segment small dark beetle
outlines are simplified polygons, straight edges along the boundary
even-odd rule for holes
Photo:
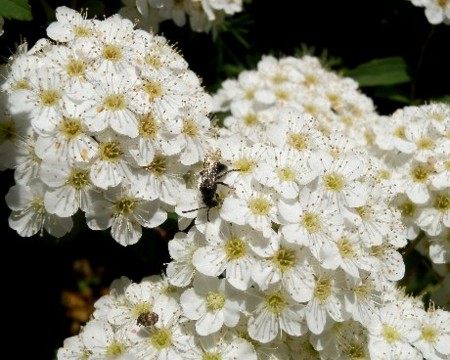
[[[203,169],[199,172],[200,175],[198,183],[198,188],[202,196],[203,206],[193,209],[182,211],[184,213],[195,211],[202,209],[207,209],[207,221],[209,221],[209,213],[210,209],[219,205],[219,201],[217,191],[218,184],[231,188],[231,186],[219,180],[230,172],[239,171],[239,169],[228,169],[227,165],[221,162],[221,153],[219,149],[217,149],[207,154],[203,163]]]
[[[156,324],[159,318],[158,314],[150,311],[149,311],[142,313],[138,316],[137,321],[137,323],[138,325],[147,327],[152,326]]]

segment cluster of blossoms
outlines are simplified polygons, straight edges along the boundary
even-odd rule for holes
[[[449,107],[444,105],[405,108],[388,117],[378,116],[371,100],[361,93],[356,82],[327,70],[313,57],[262,58],[256,71],[245,71],[236,80],[227,80],[212,99],[202,88],[198,78],[165,39],[134,28],[132,23],[118,15],[102,20],[87,19],[84,15],[64,7],[57,9],[57,20],[46,29],[49,37],[58,43],[44,40],[12,57],[3,72],[0,165],[13,170],[16,182],[5,198],[12,212],[8,223],[22,236],[30,236],[45,230],[58,237],[71,230],[73,214],[83,210],[91,230],[111,228],[111,236],[124,246],[138,242],[143,228],[159,226],[171,211],[179,216],[179,231],[169,243],[170,262],[164,275],[147,277],[136,283],[122,277],[111,284],[110,293],[97,300],[92,317],[78,335],[68,338],[58,352],[58,360],[130,359],[331,359],[342,358],[401,359],[447,359],[450,355],[450,313],[406,295],[395,287],[406,271],[400,250],[421,230],[448,253],[438,239],[448,237],[449,141]],[[213,138],[210,111],[229,112]],[[417,208],[417,215],[408,221],[404,215]],[[202,189],[191,179],[198,171]]]
[[[217,26],[221,24],[226,17],[242,11],[243,7],[242,0],[142,0],[121,0],[125,6],[118,11],[121,15],[133,21],[137,20],[140,28],[158,33],[160,23],[167,20],[171,20],[179,27],[185,26],[188,21],[192,30],[196,32],[216,32]]]
[[[425,15],[429,23],[435,25],[443,23],[449,25],[450,25],[450,1],[446,0],[408,0],[415,6],[425,8]]]
[[[85,212],[87,224],[93,230],[111,228],[111,236],[122,245],[136,244],[142,234],[142,227],[153,228],[163,223],[176,204],[175,194],[183,193],[187,185],[183,177],[192,165],[200,161],[209,145],[208,131],[210,126],[211,98],[202,88],[198,77],[189,69],[186,61],[161,37],[152,35],[142,30],[135,30],[131,21],[118,15],[103,20],[87,19],[85,15],[65,7],[56,10],[57,21],[47,27],[48,36],[57,43],[43,39],[28,51],[24,46],[3,69],[5,79],[2,85],[2,106],[0,160],[2,168],[14,169],[15,184],[6,195],[7,204],[13,210],[9,219],[9,225],[22,236],[31,236],[45,230],[58,238],[72,229],[72,216],[80,210]]]
[[[259,78],[257,73],[248,72],[238,78],[250,79],[253,87],[242,88],[236,80],[225,83],[232,96],[223,87],[214,98],[220,110],[253,109],[255,122],[229,115],[211,144],[216,150],[206,158],[201,177],[212,176],[208,169],[215,160],[220,167],[236,170],[212,181],[219,182],[213,191],[220,206],[210,207],[201,202],[207,189],[187,188],[175,207],[181,231],[169,242],[170,261],[164,276],[147,278],[136,284],[124,278],[113,283],[111,293],[97,300],[93,317],[79,335],[68,339],[59,352],[59,359],[88,358],[112,353],[126,358],[221,359],[296,359],[301,358],[444,359],[450,355],[450,313],[432,306],[426,311],[422,302],[396,289],[396,282],[404,277],[405,267],[399,250],[407,244],[406,230],[402,222],[401,213],[395,206],[396,182],[384,177],[384,164],[357,142],[345,135],[349,130],[348,122],[341,120],[350,117],[343,109],[355,109],[352,119],[364,109],[375,118],[371,102],[360,93],[349,79],[341,79],[343,86],[339,88],[339,77],[321,68],[317,75],[312,68],[308,73],[305,63],[318,64],[311,58],[286,60],[290,66],[281,66],[290,74],[282,76],[276,67],[285,61],[267,57],[261,63],[271,65],[271,76]],[[280,100],[278,88],[300,88],[307,77],[312,82],[304,95],[326,85],[318,80],[320,74],[324,78],[334,79],[335,97],[328,91],[321,97],[330,101],[313,114],[297,97],[298,103]],[[308,77],[296,71],[295,62],[302,65]],[[91,339],[104,339],[101,347]]]

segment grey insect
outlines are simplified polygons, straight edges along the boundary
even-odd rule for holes
[[[148,311],[140,314],[137,319],[137,323],[138,325],[147,327],[155,325],[159,319],[159,317],[157,313],[149,311]]]
[[[209,221],[209,213],[211,208],[217,207],[220,203],[217,192],[217,188],[219,184],[229,188],[233,188],[231,186],[219,180],[230,172],[239,171],[239,169],[228,169],[227,165],[221,162],[221,153],[219,148],[208,153],[203,163],[203,169],[199,172],[200,175],[198,183],[198,188],[202,197],[203,206],[193,209],[182,211],[184,213],[196,211],[202,209],[207,209],[207,221]]]

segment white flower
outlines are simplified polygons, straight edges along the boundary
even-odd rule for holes
[[[339,267],[347,274],[354,278],[360,278],[360,274],[362,270],[370,272],[377,272],[381,266],[380,260],[375,257],[370,253],[370,249],[365,246],[361,240],[360,236],[356,233],[351,231],[346,231],[339,237],[334,239],[335,242],[327,242],[323,244],[320,250],[320,263],[323,268],[334,270]]]
[[[136,324],[128,333],[133,345],[131,352],[139,359],[167,359],[182,360],[184,351],[189,347],[193,340],[193,336],[186,332],[180,319],[181,312],[177,303],[171,302],[165,307],[160,309],[158,315],[158,320],[153,326],[143,326]]]
[[[344,231],[344,220],[335,207],[328,207],[318,192],[309,190],[306,186],[300,193],[298,201],[288,200],[281,199],[278,204],[278,210],[280,214],[281,224],[280,229],[287,241],[294,244],[307,246],[316,259],[319,259],[320,248],[327,242],[331,242],[333,237],[338,237]]]
[[[86,119],[86,104],[78,105],[71,102],[67,102],[61,111],[60,115],[55,120],[55,127],[51,131],[45,132],[36,139],[35,148],[35,152],[41,159],[50,158],[56,158],[62,161],[68,161],[87,162],[98,152],[98,143],[88,134],[85,123]]]
[[[255,264],[255,254],[251,251],[250,242],[255,242],[262,235],[255,231],[248,226],[238,226],[224,222],[223,221],[218,232],[207,231],[207,245],[197,249],[193,255],[192,261],[197,270],[205,275],[217,277],[224,273],[227,280],[234,288],[241,290],[246,290],[251,283],[251,274]]]
[[[376,283],[370,275],[370,274],[365,273],[359,278],[347,277],[348,290],[343,294],[345,310],[352,315],[352,318],[356,321],[360,322],[362,325],[367,326],[373,314],[377,312],[379,301],[380,303],[380,294]]]
[[[306,305],[304,309],[304,314],[309,330],[315,334],[321,334],[323,331],[327,322],[331,320],[338,322],[344,321],[348,316],[343,307],[343,294],[345,291],[345,285],[344,274],[341,270],[334,271],[330,271],[318,268],[315,272],[315,284],[312,298]]]
[[[170,311],[172,309],[177,309],[178,305],[175,299],[164,296],[161,296],[154,285],[147,281],[142,281],[139,283],[132,283],[128,286],[126,288],[120,303],[116,306],[109,309],[108,314],[108,322],[121,328],[128,332],[136,325],[145,326],[145,324],[140,324],[140,317],[151,312],[155,313],[158,315],[166,311]]]
[[[303,320],[304,315],[303,306],[293,301],[285,291],[278,287],[272,287],[262,293],[249,294],[246,300],[249,309],[251,313],[248,323],[248,333],[252,339],[256,340],[262,343],[267,343],[275,339],[280,331],[293,336],[299,336],[304,334],[307,330]]]
[[[90,359],[103,359],[112,356],[119,358],[130,352],[131,347],[131,343],[127,336],[122,332],[116,332],[114,327],[109,323],[103,320],[92,319],[88,322],[83,329],[80,335],[87,352],[90,354]]]
[[[450,230],[446,229],[448,230],[442,232],[440,236],[434,237],[429,237],[429,255],[433,263],[438,264],[445,264],[450,263]]]
[[[269,236],[271,232],[272,221],[278,223],[277,217],[275,193],[268,188],[262,186],[254,181],[251,184],[240,183],[236,185],[235,193],[238,197],[228,197],[224,200],[221,211],[221,217],[226,220],[241,225],[249,225],[254,229],[263,232],[264,236]]]
[[[57,237],[61,237],[70,231],[73,225],[73,220],[69,217],[60,217],[46,211],[44,205],[44,198],[47,187],[37,179],[27,186],[19,185],[18,184],[11,187],[5,197],[7,205],[12,211],[9,217],[9,225],[12,229],[16,230],[18,234],[24,237],[29,237],[38,234],[43,235],[44,228],[50,235]]]
[[[90,19],[86,19],[87,13],[81,14],[78,12],[65,6],[61,6],[56,9],[55,13],[57,21],[50,24],[47,29],[47,35],[55,41],[64,42],[68,42],[77,39],[82,39],[96,36],[96,32],[94,30],[95,21]]]
[[[439,236],[443,232],[445,228],[450,228],[450,188],[442,191],[432,193],[432,197],[430,200],[430,204],[421,210],[420,214],[417,219],[417,225],[427,232],[427,234],[431,236]]]
[[[281,236],[272,236],[271,241],[271,246],[267,248],[266,253],[263,259],[257,261],[253,269],[252,278],[259,286],[263,290],[267,289],[271,284],[275,284],[281,281],[282,286],[287,293],[295,300],[299,302],[305,302],[310,300],[313,296],[314,284],[314,274],[308,262],[311,253],[305,248],[300,248],[289,243]]]
[[[98,135],[98,150],[91,164],[90,172],[90,176],[92,183],[102,189],[107,189],[119,185],[120,183],[131,184],[137,181],[137,176],[131,165],[131,161],[130,156],[127,152],[127,144],[124,138],[111,132]]]
[[[181,294],[180,302],[183,309],[183,313],[188,319],[196,321],[195,328],[198,334],[202,336],[208,335],[219,331],[223,325],[230,327],[236,326],[239,320],[242,305],[236,297],[237,293],[232,286],[231,288],[224,279],[220,279],[213,277],[204,276],[203,274],[197,274],[194,278],[193,287],[186,290]]]
[[[66,161],[60,159],[52,161],[50,160],[42,162],[40,173],[42,181],[50,187],[44,197],[44,205],[47,211],[62,217],[68,217],[73,215],[80,209],[86,212],[92,205],[92,203],[100,198],[98,193],[89,178],[89,168],[81,162],[79,166],[72,165]]]
[[[35,70],[30,75],[27,88],[21,88],[11,93],[9,99],[11,115],[25,112],[29,113],[32,125],[36,132],[43,133],[54,130],[59,120],[61,112],[65,102],[70,101],[68,98],[69,94],[61,77],[54,69],[41,65],[33,69]]]
[[[212,359],[233,360],[237,359],[254,360],[258,359],[254,347],[251,343],[240,337],[230,333],[230,332],[221,331],[207,336],[197,337],[196,341],[193,347],[189,349],[183,354],[183,358],[187,360],[206,359],[210,358]]]
[[[429,310],[420,316],[421,327],[420,332],[420,337],[414,342],[414,346],[419,349],[426,359],[443,359],[450,355],[450,313],[441,309],[437,309],[431,306]]]
[[[313,181],[317,177],[318,172],[308,164],[308,159],[295,150],[291,149],[287,150],[278,148],[269,148],[265,155],[263,161],[259,163],[254,175],[256,180],[262,184],[274,188],[282,197],[290,199],[294,198],[298,195],[301,185],[305,185]]]
[[[113,72],[105,73],[98,72],[91,75],[90,81],[94,86],[94,91],[89,101],[91,102],[91,109],[86,115],[85,122],[89,130],[95,133],[101,132],[109,127],[119,134],[132,138],[138,137],[139,132],[137,114],[144,110],[144,104],[139,98],[139,93],[134,90],[137,80],[137,76],[130,69],[129,73],[125,72],[117,73]]]
[[[153,160],[141,168],[137,175],[138,180],[131,186],[135,187],[135,191],[145,200],[153,200],[158,199],[170,205],[176,205],[176,195],[182,193],[186,190],[186,184],[182,177],[185,171],[185,167],[180,164],[178,158],[173,156],[165,156],[160,153],[156,153],[153,158]]]
[[[397,359],[401,358],[422,360],[421,354],[412,346],[417,339],[420,327],[420,323],[418,319],[411,316],[408,310],[403,310],[398,304],[390,303],[381,307],[378,312],[374,313],[370,322],[367,326],[369,334],[369,340],[368,344],[371,358]]]
[[[325,137],[313,126],[316,126],[314,117],[302,112],[295,108],[281,108],[277,114],[278,121],[275,123],[267,125],[267,135],[269,140],[278,147],[283,147],[285,146],[302,154],[307,154],[316,149],[323,148],[326,143]]]
[[[64,339],[63,346],[57,350],[57,360],[79,360],[85,357],[88,358],[90,354],[89,350],[87,350],[82,340],[80,335],[72,336]]]
[[[147,201],[137,197],[131,191],[123,187],[120,186],[108,189],[104,192],[105,200],[100,200],[96,201],[92,204],[91,208],[86,211],[86,220],[90,229],[95,230],[104,230],[111,227],[111,236],[119,243],[124,246],[135,244],[139,240],[142,235],[142,226],[148,228],[153,228],[163,223],[167,219],[167,214],[160,207],[159,201]]]
[[[191,282],[195,273],[195,269],[192,258],[195,251],[205,244],[205,239],[203,234],[199,232],[197,228],[194,226],[186,233],[180,232],[176,233],[173,239],[169,241],[168,248],[172,261],[167,266],[166,273],[171,284],[175,286],[182,287],[188,286]]]
[[[361,178],[366,170],[362,159],[354,153],[344,153],[336,159],[330,154],[323,151],[313,152],[311,161],[316,165],[320,175],[317,189],[323,196],[323,201],[329,206],[335,206],[344,211],[349,208],[353,208],[365,205],[368,195],[368,185],[362,182]]]
[[[311,334],[310,338],[311,346],[320,351],[321,359],[350,359],[354,358],[365,359],[369,359],[370,356],[367,344],[367,331],[364,326],[354,321],[351,320],[340,323],[331,324],[321,335]]]

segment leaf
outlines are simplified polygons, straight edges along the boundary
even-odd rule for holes
[[[6,19],[12,19],[16,20],[29,21],[33,19],[31,8],[27,0],[0,0],[0,15]]]
[[[401,84],[409,82],[411,79],[407,71],[407,65],[404,59],[400,57],[388,57],[390,58],[375,59],[369,62],[360,65],[354,69],[344,70],[344,75],[351,77],[358,82],[361,87],[382,86]]]
[[[411,103],[411,101],[409,95],[397,87],[393,86],[384,86],[379,88],[374,92],[374,96],[391,100],[397,102],[402,103],[406,105]]]

